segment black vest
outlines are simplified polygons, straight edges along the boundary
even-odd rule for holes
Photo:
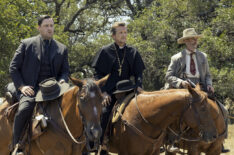
[[[52,77],[51,71],[50,56],[50,45],[49,40],[47,40],[43,42],[44,47],[43,45],[44,50],[42,51],[41,60],[39,75],[38,79],[38,83],[39,83],[44,80],[48,78]]]

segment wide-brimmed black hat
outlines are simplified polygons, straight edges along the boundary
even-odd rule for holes
[[[135,84],[134,86],[131,80],[123,80],[119,81],[116,85],[116,91],[113,92],[113,94],[121,93],[130,91],[134,89],[135,88]]]
[[[50,79],[43,80],[43,81],[39,83],[39,87],[40,89],[37,94],[35,100],[37,102],[52,100],[57,98],[64,94],[69,88],[69,84],[65,83],[65,82],[61,84],[58,82],[57,82],[55,78],[48,78]]]

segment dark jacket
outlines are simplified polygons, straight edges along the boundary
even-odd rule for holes
[[[99,51],[94,59],[92,66],[93,67],[94,67],[96,72],[95,77],[95,78],[99,79],[107,75],[107,74],[111,74],[110,75],[105,85],[102,89],[102,91],[106,91],[107,93],[112,94],[113,91],[115,91],[116,83],[121,80],[128,79],[132,76],[136,77],[135,78],[135,83],[139,86],[141,86],[142,82],[142,73],[145,68],[143,61],[138,51],[134,48],[128,45],[124,47],[126,51],[125,56],[123,56],[125,60],[123,62],[122,74],[120,77],[118,73],[119,65],[117,59],[115,46],[117,46],[118,51],[118,47],[115,43],[105,46]]]
[[[9,70],[10,73],[14,84],[17,90],[21,86],[27,85],[35,87],[39,84],[37,83],[40,69],[40,62],[42,53],[44,49],[42,46],[42,40],[40,36],[40,35],[34,37],[23,40],[16,51],[16,52],[11,62]],[[50,54],[50,58],[51,70],[52,74],[58,81],[62,79],[63,79],[67,82],[68,81],[69,71],[68,58],[68,54],[66,46],[59,42],[53,39],[51,41]]]

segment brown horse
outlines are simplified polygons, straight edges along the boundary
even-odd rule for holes
[[[108,77],[108,75],[99,81],[95,81],[91,79],[82,80],[71,78],[71,80],[75,86],[62,95],[59,101],[61,103],[59,108],[59,104],[53,103],[48,103],[47,107],[44,111],[49,115],[48,126],[43,134],[35,139],[36,140],[31,141],[30,154],[35,155],[43,155],[41,154],[50,155],[81,155],[85,144],[88,150],[97,148],[99,144],[98,144],[102,131],[100,124],[100,118],[101,114],[103,97],[101,91],[99,87],[104,84]],[[12,129],[11,125],[8,121],[4,114],[5,109],[9,106],[7,102],[4,102],[0,107],[0,154],[3,155],[9,155],[8,145],[10,144],[12,135]],[[27,144],[26,149],[29,153],[29,148]],[[91,141],[98,142],[96,143],[90,143]],[[72,137],[76,137],[73,140]],[[70,131],[70,134],[67,133]]]
[[[126,108],[120,120],[113,125],[112,132],[109,142],[109,151],[112,152],[117,153],[120,155],[144,155],[159,154],[160,146],[162,145],[165,133],[166,128],[173,122],[177,119],[181,118],[186,124],[192,128],[198,128],[203,140],[207,142],[211,142],[216,138],[217,134],[215,126],[213,121],[209,115],[207,117],[208,110],[207,99],[207,95],[203,92],[198,89],[194,89],[190,87],[187,89],[178,89],[164,90],[152,92],[144,92],[140,93],[137,97],[132,99]],[[195,122],[191,120],[196,120]]]
[[[178,141],[179,141],[178,147],[187,150],[187,154],[192,155],[200,155],[202,151],[203,152],[207,154],[205,155],[219,155],[221,154],[221,150],[224,139],[227,133],[227,131],[223,113],[218,105],[212,100],[208,99],[208,106],[210,114],[214,121],[218,133],[218,137],[211,143],[209,143],[202,141],[200,137],[198,132],[197,132],[192,129],[187,129],[180,133],[184,133],[179,137]],[[174,136],[178,136],[179,131],[179,127],[178,123],[174,122],[172,127],[168,130],[169,134],[173,134]],[[168,152],[165,154],[170,155],[174,155],[177,153],[170,153]]]

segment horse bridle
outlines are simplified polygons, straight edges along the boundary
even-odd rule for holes
[[[194,101],[192,97],[191,98],[189,94],[186,98],[186,94],[185,96],[186,100],[188,100],[188,104],[185,105],[187,105],[183,110],[181,116],[180,114],[179,123],[179,133],[178,133],[168,126],[168,128],[178,139],[179,140],[191,141],[193,142],[200,141],[201,139],[202,134],[201,132],[201,128],[202,124],[200,122],[200,118],[197,112],[197,109],[196,109],[194,104],[201,101],[205,100],[205,97],[201,99],[199,97],[199,99]],[[199,137],[194,139],[191,139],[183,137],[182,135],[186,133],[186,132],[191,128],[187,126],[186,128],[182,130],[182,119],[185,113],[189,108],[192,108],[194,112],[195,116],[198,126],[199,130],[200,130],[199,133]]]
[[[61,110],[61,108],[57,103],[59,110],[62,120],[67,132],[72,140],[75,144],[81,144],[85,143],[87,138],[86,131],[86,126],[83,124],[86,124],[85,116],[84,118],[83,115],[80,109],[81,109],[80,106],[79,102],[78,105],[77,103],[78,109],[82,123],[83,128],[82,131],[81,135],[77,138],[74,138],[74,137],[70,131],[65,120]],[[77,92],[77,97],[80,101],[80,90],[78,94]],[[84,135],[85,135],[85,139],[81,141],[79,141],[83,136]],[[85,88],[84,87],[87,85],[84,85],[81,90]]]
[[[86,142],[86,137],[85,135],[85,140],[80,141],[82,140],[80,140],[83,136],[85,132],[86,128],[85,130],[84,123],[86,122],[80,110],[79,105],[78,103],[78,110],[82,121],[82,125],[83,127],[81,135],[77,138],[74,138],[74,137],[69,129],[69,128],[66,122],[62,113],[61,107],[60,106],[58,102],[57,104],[61,118],[64,126],[66,130],[66,132],[69,136],[71,139],[73,143],[78,144],[82,144]],[[60,129],[59,126],[58,124],[53,121],[50,122],[55,126],[55,127]],[[79,94],[78,92],[77,97],[79,100]],[[61,131],[63,131],[64,134],[64,130]],[[60,130],[58,130],[60,131],[62,130]]]
[[[62,119],[62,121],[63,123],[67,132],[72,140],[75,144],[81,144],[85,143],[85,140],[81,141],[79,141],[79,138],[80,140],[83,135],[85,130],[84,128],[84,124],[83,127],[81,135],[77,138],[77,140],[76,140],[70,131],[68,126],[67,125],[67,124],[62,113],[61,108],[58,104],[59,111]],[[82,120],[82,125],[83,123],[82,114],[80,113],[80,116]],[[78,111],[80,112],[80,110]]]
[[[80,105],[82,101],[81,100],[81,91],[84,90],[86,91],[86,95],[87,93],[87,92],[85,88],[87,87],[87,85],[83,85],[81,89],[77,94],[77,98],[78,98],[80,102],[78,102],[77,107],[78,105],[78,109],[80,116],[80,117],[82,121],[83,128],[82,133],[80,137],[84,135],[85,135],[85,140],[81,142],[84,142],[82,143],[87,142],[87,138],[88,140],[87,135],[88,137],[86,130],[87,132],[87,128],[86,125],[83,124],[86,124],[86,120],[81,110]],[[97,141],[93,141],[95,144],[96,142]],[[99,144],[99,140],[97,143],[98,144]],[[90,150],[92,150],[91,147]]]

